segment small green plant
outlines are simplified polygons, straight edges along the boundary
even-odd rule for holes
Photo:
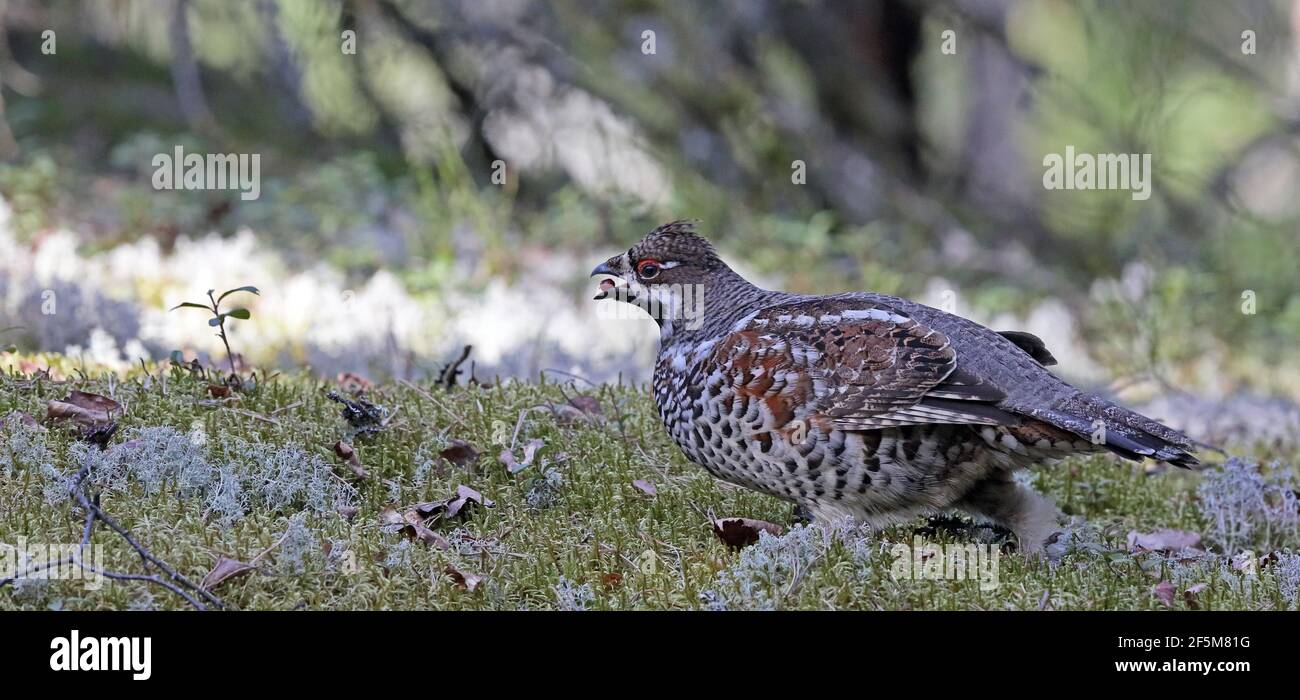
[[[214,290],[208,290],[207,295],[210,300],[209,304],[186,302],[181,303],[169,310],[174,310],[185,307],[198,308],[210,312],[213,316],[207,321],[210,326],[218,328],[217,336],[221,339],[226,350],[231,370],[231,383],[238,386],[241,382],[235,366],[234,354],[231,349],[225,329],[225,323],[228,318],[247,320],[251,318],[250,310],[240,307],[223,312],[219,309],[221,301],[231,294],[239,292],[247,292],[256,295],[260,295],[259,290],[253,286],[243,286],[225,291],[219,296],[214,297]]]

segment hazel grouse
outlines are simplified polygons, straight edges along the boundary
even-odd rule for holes
[[[1071,454],[1108,450],[1130,459],[1152,458],[1188,468],[1197,464],[1188,437],[1156,421],[1074,388],[1045,368],[1055,361],[1036,336],[1018,332],[996,332],[969,320],[903,298],[867,292],[814,296],[759,289],[727,266],[689,221],[678,221],[655,228],[629,250],[598,265],[591,274],[616,278],[602,281],[597,299],[612,298],[646,308],[661,327],[661,344],[653,377],[654,400],[668,433],[690,459],[718,478],[803,505],[820,521],[852,517],[875,528],[940,510],[956,509],[1012,530],[1025,552],[1040,551],[1057,526],[1058,510],[1049,500],[1013,480],[1014,471]]]

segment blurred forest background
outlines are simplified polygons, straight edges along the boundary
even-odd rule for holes
[[[918,298],[1001,328],[1043,335],[1068,378],[1119,392],[1300,393],[1300,2],[985,0],[836,2],[764,0],[709,2],[466,0],[9,0],[0,2],[0,196],[0,327],[19,326],[0,339],[24,351],[67,353],[88,364],[125,367],[173,351],[221,360],[224,352],[199,318],[165,310],[214,288],[258,285],[252,320],[233,323],[231,342],[249,364],[400,377],[425,376],[472,342],[477,373],[531,377],[552,368],[597,380],[648,376],[654,324],[597,319],[587,271],[664,220],[694,217],[741,270],[766,284],[810,292],[870,289]],[[261,154],[261,197],[244,202],[237,191],[160,192],[151,187],[152,157],[179,145],[188,152]],[[1047,191],[1042,158],[1069,146],[1082,153],[1152,153],[1152,196],[1135,202],[1128,191]],[[806,163],[806,184],[792,183],[793,162]],[[491,181],[495,160],[505,163],[505,184]],[[950,29],[956,53],[941,50]]]

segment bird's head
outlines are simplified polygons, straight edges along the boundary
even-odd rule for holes
[[[625,253],[610,258],[593,269],[592,276],[607,275],[600,283],[596,300],[613,299],[642,306],[658,319],[652,304],[669,309],[677,308],[693,294],[698,298],[714,275],[727,268],[708,241],[696,233],[693,221],[679,220],[660,226],[648,233]]]

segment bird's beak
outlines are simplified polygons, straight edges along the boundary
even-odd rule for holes
[[[626,285],[619,285],[617,281],[622,279],[620,273],[614,263],[618,258],[612,258],[595,267],[591,272],[591,276],[608,275],[615,279],[603,279],[599,284],[598,293],[594,296],[595,300],[609,299],[616,289],[622,289],[621,294],[614,294],[613,298],[623,301],[627,301],[631,299],[630,291]]]

